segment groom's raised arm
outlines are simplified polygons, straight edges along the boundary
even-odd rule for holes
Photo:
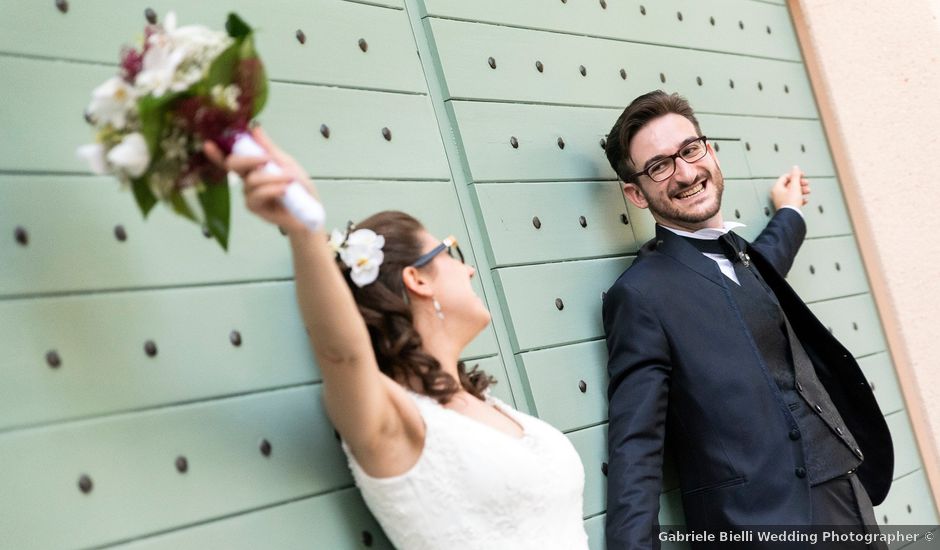
[[[663,450],[670,370],[668,343],[659,321],[649,309],[640,293],[621,279],[608,291],[603,307],[603,319],[608,349],[609,398],[608,473],[606,532],[607,548],[620,550],[637,549],[647,550],[660,548],[658,515],[662,481]]]

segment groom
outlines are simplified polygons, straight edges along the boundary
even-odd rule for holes
[[[609,355],[609,444],[607,544],[611,550],[660,548],[658,519],[665,437],[674,450],[688,530],[716,533],[746,526],[845,526],[857,533],[877,532],[872,506],[885,498],[892,480],[893,454],[890,434],[869,386],[852,355],[825,328],[784,280],[807,230],[800,209],[810,188],[797,167],[778,179],[770,192],[777,212],[752,244],[730,231],[741,224],[723,221],[720,209],[724,181],[717,157],[684,97],[657,91],[636,98],[625,110],[608,135],[606,155],[623,183],[624,195],[638,208],[648,208],[657,223],[655,238],[642,247],[634,264],[609,288],[602,310]],[[856,543],[851,548],[887,548]],[[757,537],[746,548],[760,548]]]

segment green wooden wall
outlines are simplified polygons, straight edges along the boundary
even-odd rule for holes
[[[380,0],[180,1],[166,0],[1,0],[0,10],[0,450],[0,547],[15,549],[389,548],[354,487],[339,446],[320,404],[320,378],[294,304],[289,251],[281,234],[234,205],[230,251],[226,254],[191,225],[158,208],[146,223],[114,180],[90,175],[73,151],[92,136],[81,115],[93,87],[114,73],[118,46],[140,35],[146,9],[177,12],[180,23],[222,24],[226,11],[235,10],[258,29],[257,44],[272,78],[269,106],[261,118],[268,131],[303,163],[321,187],[333,226],[388,207],[410,211],[438,235],[455,234],[480,272],[474,283],[493,314],[493,323],[465,353],[498,378],[497,395],[563,429],[582,456],[587,474],[584,515],[593,548],[603,548],[606,449],[605,350],[599,314],[601,295],[653,232],[651,217],[627,204],[603,155],[604,134],[632,97],[658,87],[688,96],[719,153],[726,178],[725,217],[747,223],[746,236],[755,236],[771,214],[767,191],[775,177],[797,162],[814,182],[812,202],[805,210],[810,234],[788,279],[861,362],[895,436],[896,485],[876,514],[883,524],[937,524],[934,507],[787,9],[782,0]],[[677,483],[668,471],[661,522],[682,522]]]

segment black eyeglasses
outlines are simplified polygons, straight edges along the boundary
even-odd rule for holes
[[[675,154],[655,159],[644,170],[631,175],[630,180],[635,181],[640,175],[645,175],[655,182],[660,182],[664,181],[673,175],[676,169],[676,158],[682,158],[685,162],[690,164],[702,159],[707,153],[706,136],[701,136],[690,141],[683,145]]]
[[[450,256],[461,261],[461,263],[465,263],[464,257],[454,236],[449,236],[440,244],[430,251],[422,255],[414,262],[409,266],[418,268],[428,264],[439,254],[445,250],[447,250]]]

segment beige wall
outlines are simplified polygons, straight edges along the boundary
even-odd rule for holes
[[[873,290],[934,492],[940,492],[940,467],[937,460],[940,437],[940,248],[940,157],[940,134],[940,0],[853,1],[837,0],[787,0],[794,19]]]

